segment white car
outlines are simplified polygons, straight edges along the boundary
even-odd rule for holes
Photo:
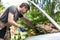
[[[53,33],[51,34],[47,34],[35,36],[26,38],[25,40],[60,40],[60,33]]]

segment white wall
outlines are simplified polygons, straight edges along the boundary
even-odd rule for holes
[[[1,0],[5,6],[6,8],[12,5],[19,5],[23,2],[29,3],[26,1],[28,0]]]

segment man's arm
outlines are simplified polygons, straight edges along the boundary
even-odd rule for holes
[[[30,21],[23,17],[21,17],[21,20],[25,23],[33,28],[38,35],[40,32],[40,30],[36,29],[38,28],[34,26]]]
[[[22,26],[21,25],[16,23],[14,20],[14,15],[10,12],[9,11],[8,18],[8,23],[11,25],[18,27]]]
[[[35,27],[30,21],[23,17],[19,18],[25,23],[33,28],[35,28]]]

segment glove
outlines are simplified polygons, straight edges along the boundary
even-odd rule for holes
[[[22,32],[26,31],[24,27],[20,27],[20,29]]]

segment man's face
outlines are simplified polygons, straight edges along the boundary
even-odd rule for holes
[[[21,8],[21,12],[24,13],[26,13],[28,11],[27,6],[26,8],[25,6]]]

